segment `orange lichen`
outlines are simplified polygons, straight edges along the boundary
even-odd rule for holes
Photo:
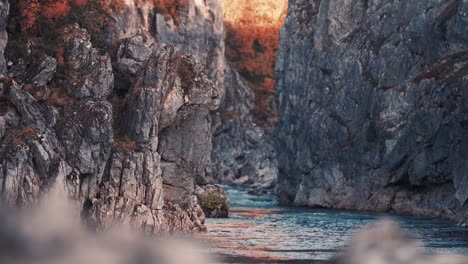
[[[240,74],[248,81],[249,85],[254,91],[256,95],[255,112],[255,121],[261,125],[266,124],[275,119],[275,113],[269,107],[272,98],[274,94],[275,81],[275,64],[276,54],[279,43],[279,30],[284,22],[287,10],[287,0],[228,0],[224,1],[225,11],[224,15],[226,27],[226,56]]]

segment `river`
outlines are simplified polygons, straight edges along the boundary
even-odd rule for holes
[[[336,254],[338,249],[348,244],[353,233],[356,229],[384,218],[394,220],[415,237],[422,241],[427,251],[432,252],[445,252],[468,253],[468,228],[461,227],[452,222],[438,219],[395,215],[348,212],[328,210],[280,207],[273,195],[256,196],[248,194],[248,187],[225,186],[231,201],[230,217],[225,219],[207,219],[206,224],[209,231],[201,236],[211,245],[211,251],[222,258],[225,263],[320,263],[330,259]]]

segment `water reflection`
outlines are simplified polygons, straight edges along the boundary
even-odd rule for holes
[[[232,263],[313,263],[328,260],[336,254],[337,250],[349,243],[354,231],[361,227],[375,222],[383,217],[390,218],[398,223],[417,238],[423,241],[424,245],[429,252],[445,252],[468,253],[468,229],[458,226],[451,222],[428,218],[419,218],[403,216],[396,216],[308,209],[286,208],[278,206],[275,197],[271,195],[266,195],[260,197],[249,195],[247,188],[226,186],[231,202],[230,219],[208,219],[206,224],[210,232],[201,236],[213,245],[213,250],[225,258],[225,262]]]

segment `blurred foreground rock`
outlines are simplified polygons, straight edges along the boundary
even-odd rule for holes
[[[354,236],[350,245],[344,251],[333,263],[338,264],[464,264],[468,263],[468,256],[455,255],[451,254],[429,254],[424,251],[423,245],[419,242],[409,237],[407,233],[400,228],[396,223],[389,221],[383,221],[371,226],[365,227]]]
[[[116,225],[108,230],[96,233],[89,230],[79,220],[79,213],[74,203],[58,192],[53,192],[36,207],[18,210],[10,210],[0,208],[0,263],[11,264],[36,264],[40,263],[57,264],[80,264],[87,263],[110,264],[121,263],[144,264],[184,264],[189,263],[198,264],[215,263],[213,259],[197,244],[188,240],[164,238],[156,239],[130,229],[128,225]]]

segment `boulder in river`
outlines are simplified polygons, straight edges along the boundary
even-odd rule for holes
[[[229,213],[229,198],[222,187],[217,185],[207,185],[201,187],[199,185],[196,189],[195,193],[199,200],[202,208],[207,218],[223,218],[228,217]]]

